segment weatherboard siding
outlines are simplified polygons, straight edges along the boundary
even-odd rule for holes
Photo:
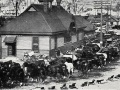
[[[22,37],[18,37],[17,40],[17,49],[23,49],[26,50],[24,49],[28,50],[32,50],[32,36],[20,36]],[[39,50],[49,50],[49,37],[47,36],[39,36]]]
[[[57,47],[59,47],[64,46],[64,37],[57,37]]]
[[[19,36],[17,37],[16,46],[16,56],[21,59],[23,59],[24,53],[26,52],[30,52],[32,49],[32,37],[30,36]]]
[[[0,35],[0,60],[2,57],[2,37]]]
[[[71,38],[72,43],[75,42],[77,42],[77,36],[76,35],[72,35]]]
[[[2,48],[2,58],[8,57],[7,56],[7,48]]]
[[[84,36],[84,33],[83,32],[79,32],[78,37],[79,40],[83,40]]]
[[[51,37],[51,49],[55,49],[55,38],[53,37]]]
[[[4,40],[6,36],[7,35],[3,35],[1,36],[2,38],[2,48],[7,49],[7,44],[6,46]]]
[[[17,40],[17,57],[22,58],[23,58],[24,53],[26,52],[30,52],[32,49],[32,36],[20,36],[22,37],[18,37]],[[49,55],[49,48],[50,50],[49,45],[49,36],[38,36],[39,38],[39,53],[36,54],[45,54]]]
[[[40,36],[39,39],[39,49],[42,50],[46,50],[44,51],[49,50],[50,50],[49,44],[50,46],[49,41],[50,40],[49,36]]]
[[[50,37],[48,36],[39,36],[39,52],[40,54],[44,54],[49,55],[50,45]]]
[[[32,37],[30,36],[18,36],[17,38],[16,49],[20,50],[18,49],[23,49],[26,50],[24,49],[28,50],[32,50]]]
[[[5,43],[3,41],[5,38],[6,37],[2,37],[2,59],[3,58],[7,57],[7,48],[8,48],[6,44],[5,46]]]
[[[26,52],[30,52],[32,49],[32,37],[34,36],[17,36],[16,43],[16,56],[21,59],[23,59],[24,53]],[[50,45],[50,40],[49,36],[38,36],[39,38],[39,53],[36,54],[45,54],[49,55]],[[8,56],[8,52],[7,54],[8,50],[7,52],[8,49],[8,46],[6,45],[5,44],[4,40],[6,36],[7,35],[3,35],[1,36],[2,40],[1,43],[2,41],[2,58],[4,58]],[[53,46],[54,48],[54,45]]]

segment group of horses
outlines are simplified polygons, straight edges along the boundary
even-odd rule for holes
[[[49,59],[48,57],[43,59],[44,60],[40,60],[30,63],[32,62],[25,62],[23,65],[25,73],[26,71],[25,75],[26,75],[33,78],[38,78],[38,80],[42,80],[43,83],[44,81],[48,76],[57,79],[62,79],[66,77],[70,77],[74,72],[76,69],[84,75],[88,73],[87,72],[97,67],[97,68],[101,68],[105,66],[106,64],[111,62],[112,61],[117,60],[115,59],[119,58],[119,53],[115,47],[112,47],[108,48],[108,47],[101,49],[100,48],[97,44],[88,44],[84,46],[76,49],[73,51],[75,56],[77,57],[75,61],[68,52],[65,54],[69,57],[64,57],[64,55],[60,56],[57,57],[53,59]],[[70,55],[70,58],[69,56]]]
[[[12,61],[12,60],[4,62],[0,62],[0,88],[2,87],[6,87],[6,86],[10,87],[15,85],[15,83],[19,83],[20,84],[27,81],[31,79],[33,81],[39,81],[43,83],[44,83],[47,78],[50,77],[51,79],[53,78],[57,80],[62,80],[66,78],[70,78],[71,74],[72,76],[75,70],[82,73],[83,76],[87,74],[88,71],[90,71],[95,68],[101,68],[105,66],[106,64],[111,62],[119,58],[119,49],[118,49],[120,44],[118,43],[113,46],[108,46],[101,48],[97,44],[93,43],[88,43],[90,44],[83,45],[71,51],[73,53],[71,53],[68,51],[65,53],[64,54],[69,57],[64,57],[64,55],[60,54],[57,55],[61,55],[54,58],[50,58],[47,56],[40,55],[40,56],[31,55],[35,53],[32,53],[29,57],[28,53],[26,57],[26,55],[24,56],[28,59],[22,64],[22,66],[18,63]],[[74,60],[73,56],[77,57]],[[57,52],[60,53],[60,52],[61,51]],[[71,56],[72,54],[72,58]]]
[[[19,63],[12,62],[12,60],[5,62],[0,62],[0,88],[9,87],[13,87],[14,85],[24,81],[24,72]]]
[[[119,58],[119,53],[115,47],[107,48],[100,49],[99,46],[98,46],[95,44],[90,44],[90,45],[86,45],[83,49],[84,50],[80,51],[78,49],[77,54],[78,58],[79,56],[78,60],[75,61],[81,65],[77,65],[83,67],[84,64],[85,64],[85,69],[84,68],[83,69],[83,73],[84,72],[86,73],[87,72],[90,70],[92,70],[95,66],[95,68],[98,67],[96,68],[101,68],[105,66],[106,64],[111,62],[112,61],[117,60],[115,59]],[[91,45],[92,45],[92,47],[90,46]],[[76,64],[75,66],[77,66]],[[80,69],[82,69],[81,67]],[[85,72],[84,70],[85,70],[86,70]]]
[[[22,66],[18,63],[12,61],[12,60],[5,62],[0,62],[0,87],[6,87],[6,86],[10,87],[14,85],[15,83],[19,83],[19,84],[29,80],[30,79],[35,81],[39,81],[44,82],[48,77],[53,78],[57,80],[65,79],[65,77],[68,78],[73,74],[75,70],[78,70],[78,72],[82,72],[83,75],[86,75],[88,71],[89,71],[97,67],[98,69],[99,67],[101,68],[105,66],[107,62],[108,63],[111,63],[109,62],[116,60],[114,59],[119,58],[119,53],[115,47],[99,49],[101,48],[96,44],[88,44],[86,45],[76,49],[73,51],[75,56],[77,57],[76,60],[74,60],[70,57],[69,56],[70,55],[67,51],[68,57],[66,57],[60,56],[53,59],[46,57],[40,60],[32,61],[33,62],[29,61],[32,60],[29,58],[27,58],[31,60],[26,60],[23,64]],[[34,57],[32,56],[31,56],[32,58]]]

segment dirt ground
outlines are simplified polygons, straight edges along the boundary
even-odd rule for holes
[[[54,81],[47,83],[43,84],[39,82],[35,83],[29,83],[29,85],[25,86],[18,86],[12,89],[3,89],[6,90],[41,90],[40,87],[45,87],[45,90],[48,90],[48,87],[55,86],[56,86],[56,90],[60,90],[60,87],[65,83],[67,84],[67,86],[71,85],[72,83],[76,83],[76,87],[80,90],[120,90],[120,79],[115,79],[115,78],[111,81],[106,81],[108,77],[112,76],[110,75],[115,75],[120,74],[120,60],[113,62],[109,64],[103,68],[101,69],[97,69],[97,68],[89,72],[88,71],[88,75],[87,77],[79,76],[78,77],[78,73],[76,70],[74,74],[73,73],[73,77],[71,77],[71,79],[66,82],[55,82]],[[100,84],[99,84],[95,82],[95,84],[94,85],[84,86],[86,87],[81,87],[81,84],[86,81],[90,82],[94,79],[96,80],[100,79],[104,79],[104,81]]]

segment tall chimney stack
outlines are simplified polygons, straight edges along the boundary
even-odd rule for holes
[[[57,7],[60,8],[60,5],[62,0],[56,0],[57,4]]]

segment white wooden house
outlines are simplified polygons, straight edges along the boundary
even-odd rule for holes
[[[80,16],[74,16],[69,13],[66,11],[60,6],[61,7],[55,6],[53,6],[50,8],[45,5],[36,4],[32,4],[19,16],[7,23],[4,27],[0,28],[0,32],[2,41],[1,40],[2,46],[1,44],[2,54],[2,58],[3,58],[9,55],[13,55],[19,57],[19,58],[23,58],[24,53],[27,52],[33,51],[38,54],[50,54],[50,50],[63,46],[65,43],[70,42],[77,42],[78,40],[82,40],[84,36],[84,32],[83,28],[87,27],[87,24],[84,24],[85,19],[84,19]],[[70,28],[71,26],[74,33],[72,33],[71,35],[67,32],[71,31]],[[74,24],[71,24],[72,23]]]

